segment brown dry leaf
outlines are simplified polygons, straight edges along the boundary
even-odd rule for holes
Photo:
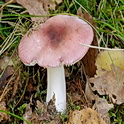
[[[4,56],[4,57],[0,59],[0,69],[3,70],[5,70],[3,69],[7,66],[12,66],[13,64],[13,62],[10,57],[6,56]]]
[[[93,109],[97,111],[103,119],[107,124],[110,124],[110,119],[108,111],[115,106],[112,105],[114,104],[108,104],[107,100],[103,98],[97,97],[96,96],[95,103],[93,106]]]
[[[59,120],[58,123],[56,120],[52,120],[49,124],[59,124]]]
[[[79,101],[82,103],[83,103],[83,100],[82,95],[77,94],[79,93],[74,93],[73,95],[72,93],[72,97],[71,95],[73,103],[77,103],[75,102]]]
[[[100,118],[99,114],[94,110],[90,108],[86,108],[88,109],[84,109],[80,111],[76,110],[70,113],[69,121],[68,124],[107,124],[102,120],[104,119]]]
[[[93,102],[91,101],[95,100],[95,94],[93,92],[89,83],[89,78],[86,83],[85,92],[86,97],[88,101]]]
[[[37,109],[39,110],[40,116],[39,114],[38,119],[39,121],[50,120],[50,116],[47,111],[47,105],[43,103],[38,100],[36,101],[37,105]]]
[[[30,106],[31,104],[30,102],[28,105],[27,103],[25,114],[23,116],[24,119],[30,121],[31,119],[31,115],[33,114],[32,109]],[[27,124],[24,120],[23,124]]]
[[[6,82],[8,77],[10,77],[13,73],[13,68],[11,66],[7,66],[7,67],[2,75],[2,77],[0,77],[0,89],[1,89],[5,86],[7,82]]]
[[[39,15],[40,16],[49,15],[49,9],[54,10],[55,10],[56,5],[61,3],[63,1],[61,0],[53,0],[55,1],[51,0],[15,0],[18,1],[16,2],[20,4],[25,8],[26,8],[30,15]],[[31,19],[34,21],[42,21],[43,22],[47,20],[49,18],[45,17],[32,17]]]
[[[113,108],[113,104],[108,104],[107,100],[99,97],[93,93],[93,92],[89,83],[89,81],[87,81],[85,91],[86,97],[88,101],[90,101],[91,104],[94,100],[95,102],[94,106],[93,104],[93,109],[97,111],[100,115],[100,118],[101,116],[103,120],[108,124],[110,124],[110,119],[108,111],[112,108]]]
[[[107,71],[102,75],[95,78],[91,78],[90,81],[91,87],[93,91],[97,91],[100,95],[109,95],[110,100],[111,102],[116,104],[120,104],[124,103],[124,82],[123,84],[124,80],[124,71],[114,65],[111,66],[112,70],[111,71]]]
[[[36,108],[34,108],[38,111],[32,111],[31,104],[33,103],[31,102],[27,105],[25,114],[23,115],[24,119],[25,119],[29,121],[33,124],[42,124],[44,120],[45,121],[50,121],[51,119],[51,118],[48,112],[47,111],[47,106],[43,103],[37,100],[36,102],[37,104],[36,103]],[[25,124],[26,124],[26,122],[22,123]]]
[[[86,73],[89,77],[93,77],[96,73],[96,65],[95,67],[96,58],[98,54],[98,49],[94,49],[90,48],[87,53],[83,58],[82,60],[83,62]],[[89,22],[95,27],[96,27],[95,23],[92,16],[88,13],[85,11],[83,12],[85,13],[82,13],[82,9],[80,7],[77,12],[77,15],[85,19]],[[98,43],[95,31],[94,29],[94,37],[93,41],[91,45],[96,46],[98,46]]]
[[[23,115],[24,119],[25,119],[32,123],[33,124],[44,124],[49,122],[49,124],[62,124],[61,121],[60,115],[55,113],[55,112],[51,114],[51,113],[48,112],[48,109],[46,104],[37,100],[36,103],[34,111],[32,111],[31,104],[33,107],[33,103],[31,102],[27,105],[25,114]],[[23,122],[23,124],[26,124],[26,122]],[[30,101],[32,101],[31,99]]]
[[[64,124],[61,122],[60,115],[57,116],[53,118],[55,119],[51,121],[50,120],[49,124]]]
[[[8,120],[9,120],[8,114],[3,112],[0,112],[0,122],[5,119]],[[7,111],[6,106],[6,105],[5,101],[0,101],[0,110],[2,110]]]

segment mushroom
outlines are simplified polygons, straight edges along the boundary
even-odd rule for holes
[[[33,65],[38,64],[39,66],[47,68],[47,95],[46,102],[48,103],[53,97],[54,95],[55,99],[55,103],[56,109],[59,112],[64,112],[66,108],[66,86],[65,82],[64,65],[72,65],[77,62],[87,53],[88,49],[88,47],[80,45],[83,43],[84,44],[90,45],[93,39],[93,31],[90,25],[88,24],[84,21],[75,16],[61,15],[57,15],[49,19],[44,23],[39,25],[37,29],[25,35],[24,36],[21,41],[18,48],[18,53],[21,60],[21,61],[27,65]]]

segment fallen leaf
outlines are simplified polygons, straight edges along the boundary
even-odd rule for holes
[[[47,109],[48,113],[53,114],[57,113],[56,112],[55,102],[56,98],[55,100],[55,93],[52,98],[49,102],[47,106]]]
[[[116,65],[111,65],[111,68],[113,68],[109,71],[107,71],[103,74],[102,75],[95,78],[90,78],[90,82],[91,88],[93,91],[97,91],[99,93],[97,94],[104,95],[109,95],[109,98],[111,102],[116,104],[120,104],[124,103],[124,71],[120,69],[121,68],[114,66]]]
[[[0,59],[0,69],[3,70],[7,67],[5,66],[12,66],[13,64],[13,62],[10,57],[6,56],[4,56],[4,57]]]
[[[60,124],[59,121],[55,120],[53,120],[48,124]]]
[[[50,116],[47,110],[47,105],[42,102],[41,102],[38,100],[36,101],[37,105],[37,109],[39,112],[39,116],[38,120],[42,121],[46,120],[50,120]]]
[[[71,95],[73,103],[79,102],[80,100],[81,103],[85,103],[84,102],[82,97],[83,96],[76,93],[74,93],[73,95],[72,93],[72,97]]]
[[[86,83],[85,92],[85,93],[87,100],[91,102],[91,104],[94,99],[95,101],[95,94],[93,92],[89,83],[89,78]]]
[[[1,112],[0,113],[0,122],[5,119],[8,120],[9,120],[9,117],[7,113]],[[0,101],[0,110],[8,111],[7,110],[5,101]]]
[[[124,54],[124,51],[102,51],[102,53],[101,51],[97,57],[96,61],[97,71],[97,75],[102,75],[100,74],[104,73],[104,70],[110,71],[111,69],[111,64],[113,64],[117,66],[123,70],[124,70],[124,56],[123,58]]]
[[[0,78],[0,89],[1,89],[5,86],[7,82],[6,82],[9,76],[10,77],[13,73],[13,68],[11,66],[7,66],[7,67],[4,72]]]
[[[99,114],[94,110],[90,108],[86,108],[88,109],[84,109],[80,111],[76,110],[70,113],[69,118],[69,120],[68,124],[107,124],[102,120],[104,119],[100,118]]]
[[[86,73],[89,77],[93,77],[96,73],[96,65],[95,67],[96,58],[98,54],[98,49],[94,49],[90,48],[87,53],[83,58],[82,60],[84,65],[84,70],[85,68]],[[82,12],[82,8],[80,7],[77,12],[77,15],[85,19],[95,27],[96,27],[95,23],[92,16],[88,13],[87,13],[85,10],[83,14]],[[98,46],[98,42],[96,37],[96,33],[94,29],[93,28],[94,32],[94,37],[93,41],[91,45],[96,46]]]
[[[31,95],[30,102],[31,103],[27,104],[25,114],[23,116],[24,119],[30,121],[32,119],[31,116],[33,114],[31,106],[32,104],[32,97]],[[27,124],[24,120],[23,124]]]
[[[107,100],[103,98],[97,97],[96,96],[95,103],[93,106],[93,109],[97,111],[100,115],[100,118],[101,116],[103,120],[108,124],[110,124],[110,119],[108,111],[114,107],[113,104],[108,104]]]
[[[27,105],[25,114],[23,115],[24,119],[28,120],[29,121],[33,124],[41,124],[45,121],[51,121],[51,117],[47,110],[47,108],[46,104],[41,102],[38,100],[36,102],[35,110],[37,111],[32,111],[31,105],[33,105],[32,102],[32,100],[29,101],[31,102]],[[25,124],[26,124],[26,122],[22,123]]]
[[[113,104],[108,104],[107,100],[103,98],[101,98],[93,93],[93,92],[91,88],[90,83],[91,82],[87,81],[85,91],[86,97],[89,102],[87,103],[91,102],[89,103],[94,104],[92,106],[94,107],[91,107],[99,113],[101,118],[108,124],[110,124],[110,119],[108,111],[112,108],[113,108]]]
[[[54,120],[50,121],[49,124],[65,124],[61,121],[60,116],[59,114],[58,116],[54,117]]]
[[[26,8],[30,15],[36,15],[43,16],[51,14],[49,12],[49,8],[51,10],[55,10],[56,5],[61,3],[63,1],[61,0],[15,0],[18,1],[16,2],[20,4],[25,8]],[[39,21],[40,20],[42,22],[46,21],[48,18],[49,17],[32,17],[30,18],[34,21]]]

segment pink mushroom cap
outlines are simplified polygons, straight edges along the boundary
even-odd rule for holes
[[[37,29],[25,35],[24,36],[21,41],[18,48],[18,53],[20,58],[22,62],[28,65],[33,65],[37,63],[39,66],[46,67],[57,67],[65,64],[66,65],[71,65],[75,63],[85,56],[89,48],[80,44],[85,44],[90,45],[93,39],[93,31],[91,26],[84,21],[78,18],[79,17],[64,15],[58,15],[53,17],[49,19],[44,23],[40,25],[39,25]]]

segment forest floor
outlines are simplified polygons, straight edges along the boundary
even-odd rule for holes
[[[20,0],[19,0],[2,0],[0,3],[0,73],[0,124],[5,124],[72,124],[124,124],[124,75],[124,62],[123,55],[124,43],[124,0],[58,0],[51,2],[50,0],[40,1],[41,8],[35,7],[40,11],[41,15],[40,17],[35,11],[31,9],[31,5],[28,2],[23,5],[23,0],[21,4]],[[56,112],[53,100],[47,107],[46,104],[47,78],[46,69],[38,66],[39,65],[31,66],[27,66],[23,64],[20,60],[18,56],[18,46],[23,35],[31,28],[39,24],[39,22],[34,22],[34,20],[38,18],[42,18],[41,21],[46,21],[48,18],[57,14],[76,15],[82,19],[86,21],[93,27],[94,31],[94,38],[92,46],[96,46],[99,48],[93,49],[91,48],[85,57],[77,63],[72,66],[66,67],[65,68],[66,85],[67,97],[67,108],[65,113],[61,114]],[[29,1],[39,2],[39,0],[31,0]],[[110,50],[113,48],[115,51]],[[103,51],[104,47],[106,50]],[[106,81],[106,84],[103,82]]]

